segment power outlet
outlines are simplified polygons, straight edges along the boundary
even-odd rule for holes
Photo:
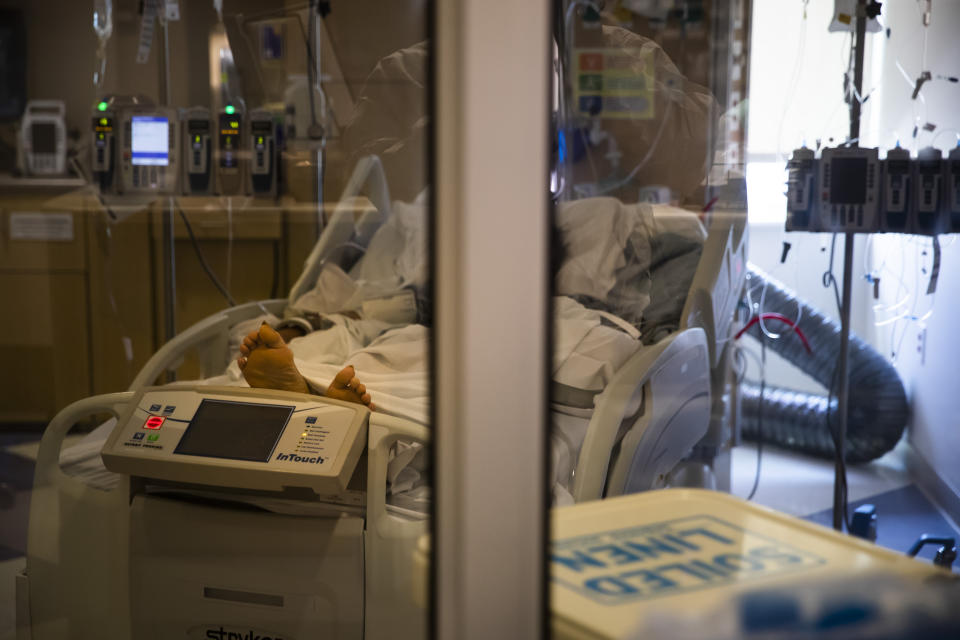
[[[926,343],[927,330],[924,328],[919,331],[917,337],[918,341],[917,346],[917,351],[920,357],[920,362],[921,366],[925,365]]]

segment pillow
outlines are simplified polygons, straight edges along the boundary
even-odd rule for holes
[[[681,287],[689,287],[706,234],[697,216],[690,212],[676,207],[644,203],[625,204],[614,198],[601,197],[565,202],[557,205],[556,220],[562,257],[556,275],[556,294],[570,296],[588,307],[606,310],[639,327],[653,296],[667,292],[674,299],[676,287],[668,287],[670,279]],[[694,255],[689,260],[675,260],[683,255]],[[653,273],[658,273],[657,287],[653,280]],[[658,323],[663,322],[662,311],[658,316]],[[656,300],[659,306],[664,300]]]

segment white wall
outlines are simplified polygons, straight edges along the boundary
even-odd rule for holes
[[[801,25],[796,16],[802,3],[757,0],[751,63],[751,100],[748,159],[754,160],[748,171],[751,214],[750,260],[777,276],[817,307],[836,316],[833,294],[819,282],[827,260],[828,234],[784,234],[782,227],[785,209],[783,155],[813,137],[844,137],[848,107],[835,108],[844,62],[837,50],[849,41],[843,35],[826,33],[825,15],[834,3],[828,0],[810,0],[803,52],[818,51],[817,55],[804,56],[800,71],[792,73]],[[952,236],[940,238],[944,247],[937,295],[925,295],[932,263],[931,241],[923,238],[881,235],[858,238],[854,266],[852,328],[895,362],[912,401],[913,415],[908,435],[916,451],[956,495],[960,495],[960,336],[956,320],[960,303],[960,247]],[[960,134],[960,85],[940,80],[925,84],[920,99],[912,101],[913,79],[924,69],[948,76],[960,76],[960,1],[935,1],[925,41],[921,4],[912,0],[893,0],[883,3],[883,23],[891,32],[868,36],[864,95],[869,95],[861,126],[861,145],[888,149],[898,143],[914,152],[930,144],[944,150],[954,147]],[[790,366],[771,357],[767,382],[805,389],[815,388]],[[872,286],[864,279],[867,272],[880,275],[879,300],[873,300]],[[778,264],[784,238],[793,244],[787,265]],[[781,7],[784,17],[779,24],[771,14],[772,4]],[[838,279],[842,268],[842,252],[838,252],[836,268]],[[931,133],[922,128],[927,122],[937,126]],[[795,81],[784,86],[784,77]]]
[[[800,0],[755,0],[751,39],[751,66],[748,131],[748,184],[750,235],[749,260],[795,291],[810,304],[838,320],[837,308],[833,291],[822,286],[822,275],[829,263],[830,234],[786,233],[783,228],[786,214],[786,162],[793,149],[805,144],[813,148],[820,139],[825,146],[845,140],[849,132],[849,107],[843,101],[842,76],[848,64],[851,35],[827,32],[834,10],[833,0],[812,0],[806,5]],[[874,336],[868,305],[869,292],[864,276],[864,242],[859,237],[856,244],[852,312],[852,331],[869,340]],[[767,384],[821,393],[825,390],[768,350]],[[838,235],[833,271],[842,288],[843,237]],[[786,264],[780,263],[784,240],[792,244]],[[868,100],[864,112],[864,121],[869,123],[876,110]],[[876,74],[869,62],[865,74],[869,78]],[[757,378],[756,367],[751,367],[750,378]],[[769,329],[778,331],[784,328],[771,323]]]
[[[934,312],[925,323],[900,321],[891,337],[892,325],[879,330],[879,344],[902,343],[896,363],[912,398],[913,416],[909,437],[914,447],[956,495],[960,494],[960,341],[956,318],[960,305],[960,246],[954,244],[955,236],[946,236],[938,288],[935,296],[925,296],[929,274],[918,273],[917,263],[929,270],[931,254],[929,241],[886,237],[877,239],[875,263],[886,259],[891,274],[900,274],[915,294],[910,302],[911,314],[921,317],[931,308]],[[943,81],[928,82],[922,92],[925,102],[911,100],[911,88],[896,64],[897,60],[910,77],[919,74],[923,52],[923,28],[916,2],[884,2],[884,9],[891,32],[882,69],[880,145],[890,147],[898,139],[913,150],[931,144],[945,150],[955,146],[960,125],[960,85]],[[932,21],[927,34],[925,67],[935,74],[960,76],[960,1],[933,2]],[[916,142],[911,137],[914,122],[937,124],[933,133],[921,132]],[[882,289],[887,305],[895,304],[900,293],[890,286]]]

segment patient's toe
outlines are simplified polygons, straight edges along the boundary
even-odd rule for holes
[[[349,365],[341,370],[335,377],[326,391],[325,395],[332,398],[365,405],[372,409],[371,397],[366,388],[355,374],[355,369]]]
[[[355,372],[353,365],[347,365],[337,374],[333,380],[332,386],[342,389],[348,388],[350,380],[354,378]]]
[[[286,346],[286,343],[280,334],[267,324],[265,323],[260,326],[258,333],[259,339],[261,343],[269,348],[281,348]]]

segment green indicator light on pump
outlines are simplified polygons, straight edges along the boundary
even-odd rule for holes
[[[235,107],[232,105],[226,105],[224,110],[227,115],[233,115],[235,112]]]
[[[102,101],[98,103],[97,107],[99,111],[106,111],[108,107],[108,103],[106,101]]]

